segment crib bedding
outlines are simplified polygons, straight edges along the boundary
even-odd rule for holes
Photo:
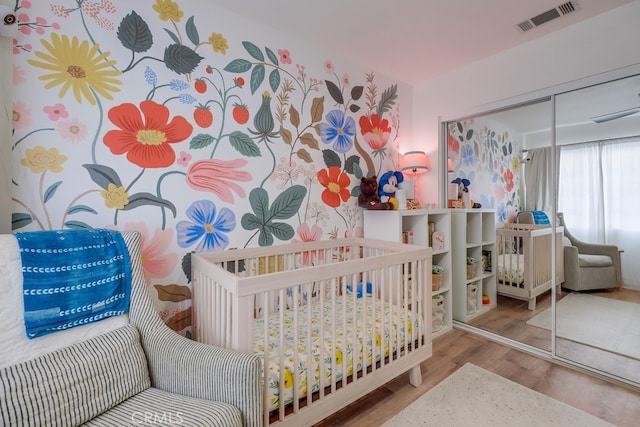
[[[284,310],[284,331],[280,330],[280,313],[269,314],[268,329],[268,340],[265,340],[265,326],[263,317],[255,319],[253,331],[254,352],[262,356],[268,346],[268,394],[267,404],[271,410],[276,409],[280,401],[280,367],[281,356],[284,361],[284,383],[282,388],[284,404],[292,403],[294,398],[293,381],[294,373],[299,376],[297,398],[307,397],[307,381],[312,381],[311,392],[316,392],[331,384],[332,373],[336,382],[341,381],[344,375],[344,366],[347,377],[355,372],[362,371],[363,363],[367,367],[387,356],[398,348],[404,348],[407,331],[410,336],[410,343],[418,339],[418,332],[427,330],[420,319],[410,311],[370,296],[355,299],[350,295],[335,298],[335,305],[330,301],[326,302],[321,311],[320,304],[311,304],[311,314],[307,306],[298,307],[298,321],[294,322],[295,316],[293,310]],[[306,337],[309,318],[311,322],[311,349],[309,350],[305,339],[299,339],[295,343],[295,331],[297,325],[298,337]],[[325,339],[321,342],[321,321],[325,321],[322,330]],[[298,353],[298,363],[295,367],[294,353]],[[280,339],[281,334],[284,338],[282,349]],[[343,322],[343,316],[346,321],[346,328]],[[356,321],[354,327],[354,312]],[[364,324],[362,318],[367,319]]]
[[[511,286],[522,288],[524,288],[525,260],[523,254],[503,254],[498,255],[497,270],[497,276],[500,283]]]

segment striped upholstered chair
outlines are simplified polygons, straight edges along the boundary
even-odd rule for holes
[[[262,424],[261,362],[255,355],[223,349],[191,341],[170,330],[160,319],[147,292],[141,265],[140,239],[138,233],[122,233],[130,258],[132,282],[129,313],[32,339],[26,339],[23,296],[23,280],[20,251],[15,235],[0,235],[0,425],[23,426],[117,426],[150,424],[176,424],[188,426],[257,426]]]

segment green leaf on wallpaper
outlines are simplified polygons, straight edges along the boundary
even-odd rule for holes
[[[277,56],[274,53],[274,52],[267,47],[265,47],[265,51],[268,57],[273,64],[277,66],[279,65],[279,61]]]
[[[342,166],[340,158],[335,152],[329,149],[322,150],[325,165],[328,167],[336,166],[341,168]]]
[[[461,135],[463,132],[463,127],[461,122],[456,122],[457,127],[458,129],[458,131]]]
[[[472,139],[474,131],[471,127],[467,132],[466,136],[466,140],[469,141]]]
[[[280,84],[280,73],[278,69],[273,69],[269,76],[269,80],[270,86],[274,94],[277,90]]]
[[[45,203],[53,197],[55,193],[58,188],[62,183],[62,181],[58,181],[47,188],[48,189],[44,192],[43,199],[44,203]]]
[[[395,102],[398,96],[397,91],[397,84],[395,84],[383,91],[380,97],[377,108],[378,117],[382,117],[383,114],[391,109]]]
[[[189,252],[184,255],[181,262],[181,268],[187,279],[187,283],[191,283],[191,256],[193,252]]]
[[[241,220],[242,227],[247,230],[259,230],[258,242],[260,246],[269,246],[273,244],[274,236],[281,240],[289,240],[296,234],[290,224],[273,222],[274,219],[287,219],[292,217],[298,212],[306,194],[306,188],[300,185],[296,185],[287,189],[278,195],[271,208],[269,208],[269,194],[262,188],[256,188],[251,191],[249,197],[250,204],[254,213],[245,213]]]
[[[307,146],[313,149],[317,150],[319,149],[319,145],[318,141],[315,137],[314,135],[309,132],[307,132],[300,136],[300,140],[302,144]]]
[[[145,52],[151,48],[153,44],[153,36],[146,22],[133,10],[130,14],[125,16],[122,20],[117,31],[117,36],[124,47],[138,53]]]
[[[344,99],[342,94],[340,90],[336,84],[328,80],[325,80],[325,83],[328,90],[330,94],[334,101],[340,105],[344,105]]]
[[[64,227],[71,229],[90,230],[94,228],[92,227],[86,223],[81,221],[68,221],[64,223]]]
[[[364,175],[359,163],[354,163],[353,166],[353,173],[356,179],[360,180]]]
[[[265,76],[265,66],[261,65],[256,65],[253,69],[251,73],[250,81],[250,85],[252,94],[254,94],[264,80]]]
[[[291,239],[295,236],[295,231],[292,226],[286,223],[272,223],[265,226],[264,232],[265,236],[267,235],[273,235],[278,239],[282,241],[286,241]],[[274,239],[270,239],[272,243]]]
[[[361,86],[354,86],[351,90],[351,98],[355,101],[357,101],[362,95],[364,91],[364,87],[360,85]]]
[[[174,43],[179,44],[180,44],[180,40],[175,33],[170,30],[165,28],[164,30],[172,39]]]
[[[264,56],[261,51],[257,46],[252,43],[247,41],[243,41],[242,44],[251,57],[259,61],[264,62]]]
[[[349,106],[349,110],[353,113],[357,113],[360,109],[361,107],[356,104],[352,104]]]
[[[167,68],[179,74],[187,74],[192,72],[199,64],[203,58],[192,49],[186,46],[178,44],[171,44],[165,49],[164,56],[164,61]]]
[[[295,185],[288,188],[277,196],[271,207],[271,218],[276,219],[287,219],[293,216],[298,212],[306,194],[306,187],[299,185]]]
[[[358,198],[359,197],[361,193],[361,189],[359,185],[354,187],[351,190],[350,196],[356,198]]]
[[[360,158],[360,157],[356,155],[351,156],[345,160],[345,171],[350,174],[355,174],[354,167],[355,166],[359,166]]]
[[[194,22],[194,16],[191,16],[187,21],[185,26],[186,30],[186,33],[189,39],[194,45],[198,45],[200,42],[199,35],[196,26]]]
[[[189,149],[200,149],[205,148],[214,142],[214,137],[208,134],[198,134],[192,138],[189,144]]]
[[[107,166],[96,164],[84,164],[83,166],[89,173],[90,177],[97,185],[106,190],[107,190],[109,184],[113,184],[117,187],[121,187],[122,183],[116,171],[113,169]]]
[[[324,97],[313,98],[311,110],[311,115],[312,123],[317,123],[323,120],[324,106]]]
[[[99,213],[94,209],[88,206],[84,205],[77,205],[70,207],[67,211],[67,215],[72,215],[77,213],[86,212],[94,214],[95,214]]]
[[[24,213],[12,213],[12,230],[17,230],[21,228],[25,227],[33,222],[33,219],[31,215]]]
[[[240,131],[233,131],[229,136],[230,142],[233,148],[234,148],[241,154],[248,157],[260,157],[261,155],[260,149],[250,136]]]
[[[242,73],[248,71],[252,66],[251,62],[244,59],[235,59],[229,63],[225,68],[224,66],[224,71],[235,73]]]
[[[129,195],[129,203],[121,209],[125,211],[132,210],[141,206],[147,205],[156,206],[169,209],[173,213],[174,219],[177,213],[175,205],[169,201],[158,197],[150,193],[142,192],[140,193],[136,193],[132,195]]]

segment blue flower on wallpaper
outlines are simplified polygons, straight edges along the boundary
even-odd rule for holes
[[[493,196],[489,198],[486,194],[481,194],[480,197],[480,202],[483,208],[491,209],[493,208],[495,203],[495,199]]]
[[[214,203],[208,200],[201,200],[193,202],[186,211],[186,215],[192,221],[180,221],[177,225],[178,245],[183,248],[189,247],[199,241],[198,245],[195,250],[197,252],[213,251],[226,248],[229,244],[228,233],[236,228],[235,214],[229,208],[221,208],[216,218],[216,207]]]
[[[344,112],[337,110],[331,110],[325,117],[327,123],[320,123],[321,139],[326,144],[333,144],[332,148],[335,152],[342,153],[348,152],[353,147],[353,136],[355,135],[356,127],[354,119],[350,117],[345,117]]]
[[[157,75],[148,65],[145,69],[144,74],[145,79],[148,84],[153,86],[157,85]]]
[[[506,207],[504,203],[500,203],[497,208],[496,210],[497,222],[501,223],[505,223],[507,220],[507,214]]]
[[[194,103],[197,102],[197,99],[193,96],[189,94],[180,94],[178,97],[178,98],[181,103],[189,105]]]
[[[476,160],[475,158],[474,151],[471,145],[470,144],[466,144],[462,146],[460,153],[463,165],[471,167],[474,166]]]

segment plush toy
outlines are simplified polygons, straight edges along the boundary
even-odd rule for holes
[[[396,192],[398,189],[398,184],[404,181],[404,177],[402,172],[396,171],[388,171],[381,176],[378,188],[378,194],[381,198],[386,197],[390,198],[394,197]]]
[[[380,198],[378,195],[378,182],[376,176],[368,177],[361,177],[360,189],[361,193],[358,197],[358,206],[371,210],[391,210],[393,206],[389,203],[381,202]]]

